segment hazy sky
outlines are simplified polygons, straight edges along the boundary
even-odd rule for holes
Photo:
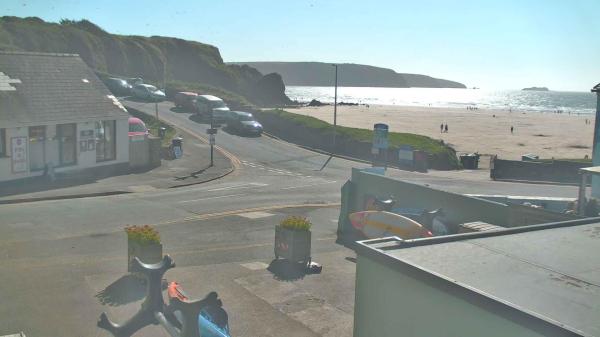
[[[359,63],[391,68],[399,72],[419,73],[462,82],[469,86],[496,89],[521,88],[527,86],[547,86],[552,89],[586,91],[600,81],[600,21],[598,17],[600,0],[529,0],[463,1],[453,0],[375,1],[305,0],[224,1],[220,0],[135,1],[1,0],[0,15],[37,16],[47,21],[57,21],[62,18],[77,19],[86,18],[112,33],[124,34],[172,36],[211,44],[219,47],[224,61],[314,61]]]

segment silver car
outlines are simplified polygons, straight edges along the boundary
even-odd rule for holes
[[[163,101],[166,97],[163,91],[159,90],[159,89],[152,85],[146,84],[137,84],[133,86],[132,91],[133,96],[140,99],[154,101]]]

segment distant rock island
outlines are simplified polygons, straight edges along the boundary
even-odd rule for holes
[[[529,88],[524,88],[521,90],[526,91],[548,91],[550,90],[546,87],[527,87]]]
[[[338,64],[338,85],[349,87],[389,87],[406,88],[411,87],[434,88],[467,88],[464,84],[458,82],[442,79],[434,78],[429,76],[416,74],[398,73],[391,69],[359,64]],[[234,62],[234,64],[245,65],[258,69],[261,73],[265,74],[274,72],[281,75],[285,85],[296,86],[334,86],[334,68],[330,63],[314,62]]]

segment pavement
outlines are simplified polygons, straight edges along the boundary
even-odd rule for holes
[[[126,225],[155,225],[161,233],[165,253],[171,254],[178,265],[166,274],[167,279],[179,281],[189,295],[198,299],[211,290],[218,291],[228,312],[233,336],[351,336],[354,295],[354,256],[352,251],[335,243],[341,186],[350,176],[352,167],[365,167],[369,165],[317,153],[268,137],[246,137],[220,130],[216,138],[217,144],[235,170],[221,179],[177,188],[146,188],[152,183],[123,181],[121,187],[139,186],[125,194],[0,205],[0,269],[3,273],[0,289],[0,336],[23,331],[28,336],[108,336],[94,326],[102,311],[121,323],[138,308],[143,292],[126,274],[126,241],[123,229]],[[420,173],[388,169],[387,175],[420,184],[457,193],[534,196],[571,197],[577,195],[577,187],[490,181],[481,170],[459,173]],[[314,275],[283,276],[272,267],[274,227],[282,217],[289,214],[307,215],[313,222],[313,260],[323,264],[323,273]],[[191,114],[173,111],[171,102],[158,103],[160,118],[191,134],[184,139],[205,137],[206,124]],[[154,105],[124,100],[125,104],[154,115]],[[141,336],[166,336],[158,327],[152,326],[137,334]]]
[[[178,135],[184,139],[183,156],[178,159],[169,160],[165,159],[161,160],[161,166],[146,171],[136,171],[125,174],[107,177],[99,177],[84,173],[65,174],[53,182],[43,177],[22,181],[4,183],[0,184],[0,204],[38,200],[61,199],[129,193],[141,193],[159,189],[165,189],[201,183],[220,178],[232,172],[234,167],[227,155],[219,151],[214,151],[213,166],[210,166],[210,147],[204,139],[182,130],[178,129]]]
[[[177,280],[192,298],[201,298],[211,291],[217,291],[229,315],[232,336],[351,336],[354,295],[354,252],[334,243],[339,209],[335,207],[310,206],[237,213],[225,216],[210,215],[204,220],[180,221],[158,225],[164,247],[164,253],[172,256],[177,266],[165,274],[168,281]],[[20,224],[22,233],[9,240],[2,238],[1,251],[4,258],[0,267],[11,272],[3,274],[0,292],[4,304],[0,306],[0,335],[22,331],[28,336],[109,336],[94,324],[103,310],[116,322],[123,322],[137,311],[144,296],[144,285],[126,273],[126,236],[121,227],[99,233],[71,236],[62,230],[58,238],[40,244],[28,240],[27,226]],[[324,266],[321,274],[306,274],[290,269],[279,261],[274,261],[273,248],[274,226],[285,216],[290,214],[308,216],[313,222],[312,258]],[[151,326],[140,332],[140,336],[167,336],[158,326]]]

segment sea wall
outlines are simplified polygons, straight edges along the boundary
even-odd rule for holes
[[[588,163],[567,161],[535,162],[507,160],[493,158],[490,167],[490,177],[494,180],[521,180],[543,182],[558,183],[578,185],[580,181],[579,168],[592,166]]]

